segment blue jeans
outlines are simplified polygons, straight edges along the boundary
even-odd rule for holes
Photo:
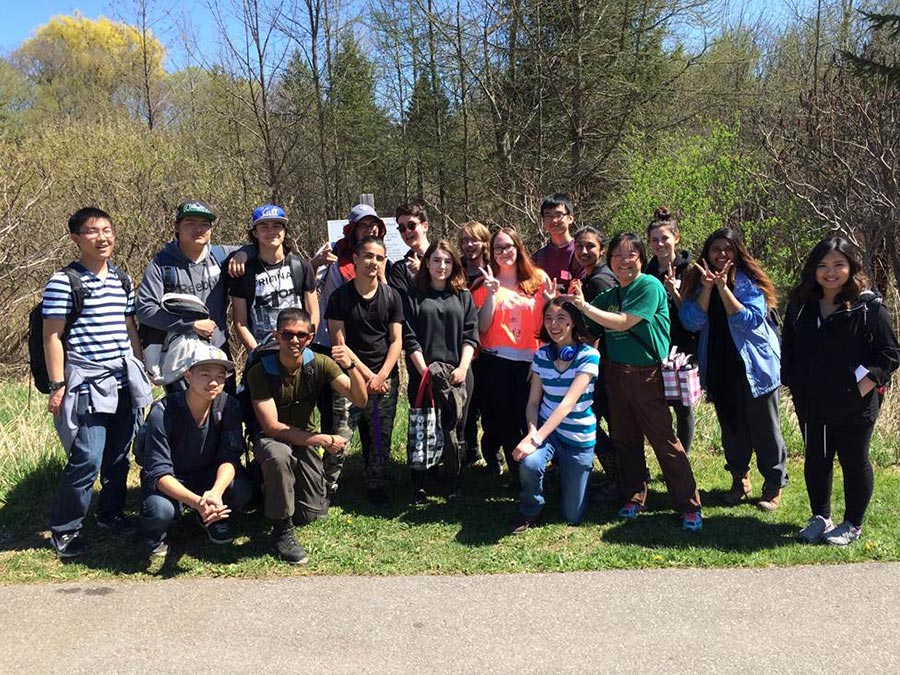
[[[50,530],[55,534],[70,532],[79,530],[90,506],[94,484],[99,472],[101,485],[98,507],[98,515],[107,518],[123,511],[126,499],[126,481],[129,468],[129,449],[135,427],[136,413],[133,409],[129,388],[118,389],[118,406],[115,414],[92,412],[89,408],[89,394],[85,392],[77,395],[76,409],[79,428],[58,486],[50,514]]]
[[[141,531],[149,539],[158,542],[168,530],[172,522],[182,514],[182,504],[157,490],[144,495],[141,512]],[[223,494],[223,502],[233,510],[229,520],[252,499],[254,487],[251,479],[242,471],[238,470],[233,481]],[[212,487],[215,482],[216,468],[212,467],[207,471],[193,474],[189,479],[180,480],[185,487],[199,495]]]
[[[565,443],[559,435],[553,433],[545,440],[544,444],[522,460],[519,465],[519,473],[522,489],[520,497],[520,510],[527,518],[535,518],[541,511],[545,503],[543,492],[543,478],[548,462],[556,457],[561,487],[561,511],[564,519],[571,524],[579,524],[583,518],[587,507],[587,488],[589,476],[593,466],[594,448],[579,448]]]

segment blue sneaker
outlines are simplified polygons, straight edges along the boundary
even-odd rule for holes
[[[688,531],[696,532],[702,530],[703,526],[703,521],[701,512],[695,512],[682,514],[682,529]]]
[[[636,519],[639,513],[646,508],[642,505],[633,501],[628,501],[618,512],[618,517],[623,519],[630,520]]]

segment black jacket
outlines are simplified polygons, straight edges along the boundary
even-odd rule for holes
[[[893,371],[900,367],[900,348],[892,328],[889,313],[870,291],[848,308],[839,308],[826,318],[821,320],[817,299],[803,304],[791,303],[788,308],[782,331],[782,381],[791,391],[800,421],[830,424],[856,424],[873,423],[879,414],[880,396],[877,389],[860,398],[855,371],[859,365],[869,370],[868,377],[880,387],[887,384]]]
[[[677,345],[680,352],[687,354],[696,354],[698,350],[698,334],[687,330],[682,324],[679,315],[679,310],[674,301],[667,293],[670,322],[670,345]],[[673,265],[676,279],[682,281],[684,276],[692,264],[690,253],[686,250],[676,253]],[[643,272],[656,277],[659,281],[664,283],[667,270],[660,270],[657,258],[653,256],[645,265]]]

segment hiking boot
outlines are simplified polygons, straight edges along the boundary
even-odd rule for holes
[[[731,506],[735,506],[745,499],[750,497],[752,490],[752,486],[750,481],[748,472],[739,473],[737,472],[732,472],[732,484],[729,490],[723,495],[722,499],[725,504]]]
[[[779,507],[782,494],[782,488],[772,489],[764,487],[761,499],[760,500],[757,505],[760,510],[769,512],[777,510]]]
[[[846,546],[859,539],[861,532],[861,527],[857,527],[848,521],[845,521],[824,535],[824,541],[828,544],[834,546]]]
[[[231,544],[233,540],[229,525],[224,521],[218,521],[208,524],[204,523],[198,512],[197,515],[197,520],[206,532],[210,541],[214,544],[219,545],[224,545]]]
[[[137,531],[138,523],[138,519],[131,516],[128,516],[121,512],[108,515],[98,515],[96,518],[96,525],[102,529],[110,530],[118,534],[125,535],[130,535]]]
[[[532,517],[529,517],[518,511],[515,516],[509,522],[510,534],[515,535],[522,534],[530,528],[538,525],[540,521],[540,515]]]
[[[168,554],[169,548],[165,533],[158,540],[148,539],[147,542],[147,549],[151,557],[164,557]]]
[[[275,554],[282,560],[288,563],[297,565],[301,564],[305,564],[308,560],[307,554],[305,550],[296,539],[294,529],[290,519],[286,519],[277,523],[273,528],[274,550]]]
[[[826,534],[835,529],[832,520],[819,515],[816,515],[809,518],[807,524],[798,534],[799,539],[808,544],[815,544],[820,543]]]
[[[703,526],[703,520],[700,512],[694,512],[690,513],[686,513],[682,514],[682,529],[688,531],[696,532],[702,530]]]
[[[367,489],[366,496],[369,503],[374,506],[379,507],[384,506],[389,503],[389,498],[383,487],[376,487]]]
[[[84,551],[84,542],[77,531],[57,534],[58,533],[51,533],[51,543],[60,560],[70,559],[81,555]]]

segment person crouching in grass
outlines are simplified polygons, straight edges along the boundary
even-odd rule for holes
[[[168,552],[167,533],[172,522],[180,517],[184,506],[195,510],[199,521],[212,543],[222,545],[232,543],[232,536],[227,521],[232,512],[243,508],[253,496],[253,483],[240,469],[240,459],[243,446],[240,405],[237,399],[224,392],[225,382],[235,366],[221,349],[198,341],[185,376],[188,390],[171,394],[153,405],[148,415],[141,480],[143,500],[141,526],[150,554],[160,556]]]

